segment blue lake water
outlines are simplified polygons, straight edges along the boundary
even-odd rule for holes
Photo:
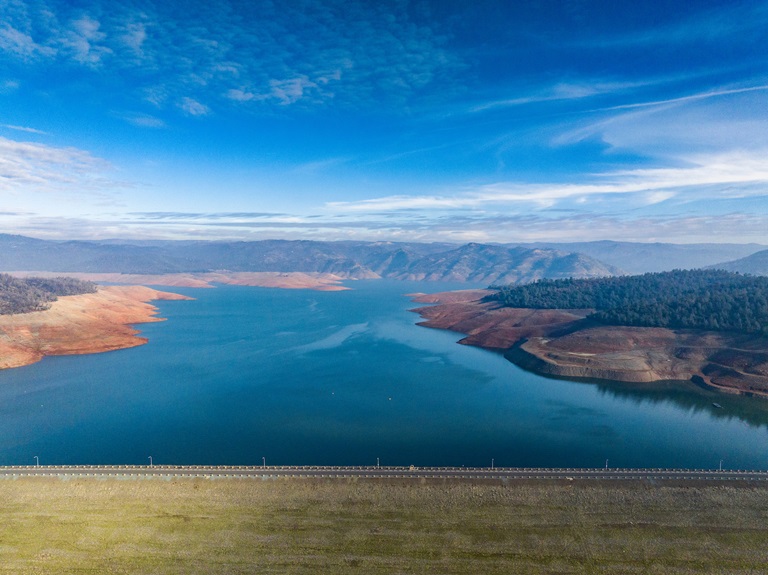
[[[272,464],[342,464],[425,465],[506,466],[552,466],[603,467],[657,467],[718,468],[768,468],[768,401],[723,395],[684,384],[651,386],[574,382],[544,378],[517,368],[500,354],[456,344],[459,334],[415,326],[419,316],[406,310],[417,306],[402,294],[462,286],[385,281],[350,282],[353,291],[327,292],[224,286],[213,289],[170,289],[197,298],[193,301],[156,302],[166,321],[138,326],[151,343],[141,347],[102,354],[48,358],[32,366],[0,372],[0,465],[33,464],[36,454],[42,464],[146,464],[151,454],[155,463],[188,464]]]

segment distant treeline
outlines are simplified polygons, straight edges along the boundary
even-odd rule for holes
[[[729,330],[768,335],[768,277],[758,277],[717,270],[676,270],[669,272],[591,279],[542,280],[522,286],[492,286],[498,292],[485,298],[498,301],[508,307],[558,309],[596,309],[590,318],[611,325],[702,329],[711,330]]]
[[[58,296],[76,295],[97,292],[97,284],[68,277],[44,278],[17,278],[7,274],[0,273],[0,315],[5,315],[47,310]]]

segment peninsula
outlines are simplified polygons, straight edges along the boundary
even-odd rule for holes
[[[70,292],[78,295],[53,295],[35,299],[18,297],[12,302],[5,302],[5,308],[15,304],[24,313],[8,312],[4,315],[0,314],[0,369],[18,367],[34,363],[46,356],[97,353],[133,347],[147,343],[147,339],[139,336],[133,324],[162,321],[156,314],[158,310],[148,302],[155,300],[178,300],[194,298],[149,288],[145,285],[204,288],[212,288],[217,284],[328,291],[337,291],[350,289],[340,284],[343,278],[333,274],[293,272],[219,272],[163,274],[75,273],[68,273],[66,278],[55,272],[13,272],[2,276],[10,281],[16,278],[31,285],[49,282],[70,282],[78,286],[87,285],[90,293]],[[92,282],[120,283],[129,285],[99,286]]]
[[[140,332],[131,326],[135,324],[162,321],[156,314],[158,310],[148,302],[155,300],[190,300],[187,296],[164,292],[142,286],[101,286],[93,293],[63,296],[51,303],[49,309],[18,314],[0,315],[0,369],[18,367],[34,363],[46,356],[89,354],[133,347],[147,343],[147,339],[136,335]]]
[[[752,315],[747,307],[744,312],[743,328],[705,329],[698,326],[699,319],[680,302],[687,298],[697,306],[706,321],[716,321],[718,316],[707,310],[706,305],[719,301],[720,287],[713,285],[706,288],[707,297],[695,298],[690,295],[696,290],[681,290],[681,299],[675,303],[677,312],[685,311],[685,319],[691,325],[621,325],[631,323],[630,314],[597,305],[577,307],[547,307],[539,297],[545,292],[549,298],[568,282],[541,282],[508,289],[521,291],[512,293],[501,290],[473,290],[416,296],[414,302],[438,304],[413,310],[426,320],[419,325],[451,330],[466,334],[460,343],[503,351],[508,359],[521,367],[541,374],[571,379],[592,379],[632,382],[688,380],[729,393],[768,397],[768,342],[762,317]],[[747,291],[744,301],[759,308],[761,292]],[[739,275],[754,287],[765,279]],[[571,290],[560,302],[588,301],[575,299]],[[600,282],[630,282],[629,278],[608,278]],[[640,314],[644,309],[636,301],[632,312]],[[737,301],[730,304],[730,313],[739,308]],[[523,308],[522,301],[530,302]],[[729,276],[723,282],[735,279]]]

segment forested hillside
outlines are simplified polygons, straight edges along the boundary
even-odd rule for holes
[[[671,272],[649,273],[644,275],[589,279],[542,280],[528,285],[501,287],[486,299],[497,301],[508,307],[559,309],[596,309],[590,318],[606,324],[615,325],[722,330],[729,330],[768,335],[768,278],[742,275],[721,270],[676,270]]]
[[[98,289],[95,283],[67,277],[47,278],[17,278],[7,274],[0,273],[0,315],[24,313],[47,310],[53,301],[59,296],[75,295],[94,292]]]

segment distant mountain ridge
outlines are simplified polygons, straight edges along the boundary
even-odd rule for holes
[[[508,244],[509,246],[518,245],[528,248],[537,247],[582,253],[607,264],[617,266],[631,274],[668,271],[676,269],[690,269],[703,268],[745,257],[768,247],[757,244],[716,244],[712,243],[696,244],[646,243],[624,242],[603,240],[599,241],[562,243],[540,242],[525,244]]]
[[[496,284],[512,284],[525,283],[545,278],[563,278],[570,277],[589,278],[624,274],[620,269],[605,264],[582,254],[570,253],[549,249],[508,248],[500,246],[470,243],[453,250],[425,256],[400,271],[392,272],[388,276],[399,279],[437,281],[470,281],[475,283]]]
[[[13,235],[0,234],[0,270],[11,271],[90,272],[148,274],[160,274],[222,270],[235,271],[308,272],[330,273],[353,279],[391,278],[406,280],[451,281],[491,284],[524,283],[545,278],[588,278],[623,274],[622,270],[585,255],[550,249],[536,249],[472,243],[462,246],[434,243],[356,242],[347,241],[337,242],[270,240],[248,242],[164,241],[147,242],[91,241],[48,241]]]
[[[768,250],[763,250],[742,258],[732,261],[720,263],[709,267],[713,269],[722,269],[727,271],[755,275],[768,276]]]

